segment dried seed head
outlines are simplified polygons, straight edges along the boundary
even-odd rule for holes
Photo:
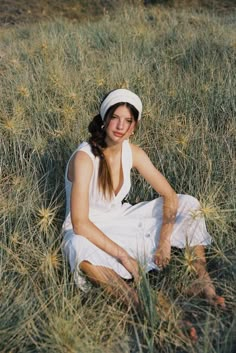
[[[60,257],[58,253],[58,251],[52,250],[43,255],[42,261],[42,265],[41,267],[44,273],[47,274],[51,272],[52,270],[57,271],[60,267],[61,262]]]
[[[38,227],[39,225],[41,231],[47,232],[48,228],[49,229],[53,222],[56,214],[56,208],[52,208],[48,207],[49,208],[42,207],[41,208],[37,210],[37,215],[39,219],[38,223]]]

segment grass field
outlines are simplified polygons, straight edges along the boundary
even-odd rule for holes
[[[84,353],[174,353],[233,353],[236,346],[236,271],[235,240],[236,192],[235,183],[236,161],[235,156],[236,118],[236,30],[235,11],[224,15],[201,9],[152,6],[144,8],[140,3],[135,6],[122,6],[114,14],[106,13],[97,22],[72,23],[65,19],[58,19],[1,30],[0,35],[0,183],[0,288],[0,352],[7,353],[27,352]],[[67,265],[60,254],[61,228],[65,211],[64,178],[65,165],[71,153],[79,143],[88,137],[87,124],[97,111],[100,99],[107,91],[117,87],[131,88],[141,96],[144,106],[144,118],[133,140],[144,148],[160,171],[164,174],[178,193],[187,193],[198,197],[202,204],[201,212],[206,218],[208,229],[213,239],[211,247],[207,250],[209,270],[219,293],[225,296],[227,307],[225,312],[209,307],[202,297],[186,297],[184,290],[195,277],[191,270],[191,252],[173,253],[169,268],[155,275],[149,282],[144,279],[138,291],[144,307],[140,315],[134,315],[94,286],[88,294],[77,291]],[[133,173],[134,186],[129,197],[130,202],[153,199],[156,195],[137,174]],[[195,325],[200,340],[193,345],[187,335],[181,333],[177,325],[181,312]],[[155,310],[157,304],[162,308]]]

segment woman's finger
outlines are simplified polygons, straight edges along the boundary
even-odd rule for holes
[[[166,265],[169,263],[170,259],[169,258],[165,258],[164,261]]]
[[[169,263],[170,262],[170,258],[166,257],[167,258],[163,258],[160,256],[155,256],[154,261],[154,262],[161,270],[164,266],[165,268]]]

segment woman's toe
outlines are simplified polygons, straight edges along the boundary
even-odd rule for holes
[[[216,295],[210,298],[209,299],[209,303],[214,306],[217,307],[221,308],[222,309],[226,309],[226,306],[224,297]]]
[[[197,342],[198,338],[197,332],[195,328],[193,326],[191,322],[187,320],[180,320],[179,323],[179,327],[182,329],[186,330],[188,333],[188,335],[192,342]]]

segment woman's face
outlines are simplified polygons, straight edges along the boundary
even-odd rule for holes
[[[122,140],[128,139],[134,130],[136,123],[133,116],[131,112],[125,105],[121,105],[115,110],[107,127],[106,128],[106,136],[105,140],[108,145],[116,144],[122,142],[124,141]]]

